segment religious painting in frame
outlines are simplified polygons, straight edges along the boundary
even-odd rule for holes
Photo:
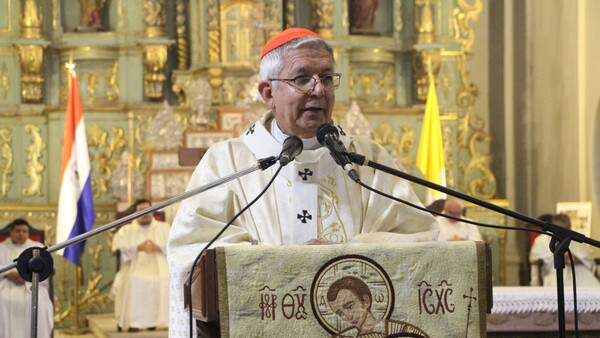
[[[591,236],[591,220],[592,206],[591,202],[557,202],[556,213],[560,213],[565,214],[570,217],[571,223],[571,229],[587,236]]]

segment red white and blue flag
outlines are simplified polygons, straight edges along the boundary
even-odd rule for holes
[[[69,90],[66,119],[63,141],[60,190],[57,221],[57,244],[69,239],[75,237],[92,229],[95,221],[95,215],[91,182],[91,168],[83,112],[75,72],[71,69],[69,83]],[[85,240],[76,244],[66,247],[61,253],[68,260],[75,264],[80,265],[80,258],[85,246]]]

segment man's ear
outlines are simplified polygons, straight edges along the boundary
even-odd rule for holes
[[[272,91],[272,85],[271,81],[265,80],[259,82],[258,86],[258,90],[261,97],[265,103],[266,104],[272,109],[274,108],[274,105]]]

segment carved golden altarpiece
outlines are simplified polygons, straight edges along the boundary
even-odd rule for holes
[[[496,198],[497,183],[490,169],[489,138],[481,113],[473,110],[478,93],[465,67],[471,56],[475,33],[470,25],[482,13],[482,0],[380,0],[370,27],[355,28],[352,0],[113,0],[109,1],[71,0],[10,0],[0,2],[0,225],[18,217],[27,217],[37,228],[45,228],[54,239],[63,127],[67,96],[67,60],[76,64],[92,165],[92,176],[98,226],[113,220],[117,207],[142,196],[159,201],[183,192],[193,167],[179,165],[178,151],[187,148],[205,148],[216,141],[236,135],[266,110],[256,97],[258,56],[264,42],[287,25],[312,28],[333,44],[338,70],[344,76],[336,95],[335,117],[356,132],[366,132],[383,145],[413,174],[421,176],[414,165],[428,84],[427,72],[435,74],[442,120],[448,186],[479,198]],[[86,326],[77,314],[111,311],[112,303],[108,297],[115,270],[115,261],[109,252],[111,233],[88,240],[80,285],[75,285],[74,268],[56,257],[55,298],[57,327]]]

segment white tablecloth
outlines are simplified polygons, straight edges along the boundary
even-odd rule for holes
[[[492,313],[487,315],[487,332],[518,332],[531,331],[538,332],[547,331],[558,332],[558,311],[557,292],[555,287],[493,287],[493,304]],[[577,291],[579,328],[583,331],[595,331],[600,330],[600,287],[579,287]],[[571,287],[566,287],[565,292],[565,308],[566,312],[565,321],[567,330],[572,330],[574,326],[573,307],[573,295]]]
[[[557,292],[555,287],[493,287],[493,303],[492,314],[524,313],[525,312],[558,312]],[[578,308],[578,312],[600,312],[600,288],[596,287],[579,287],[577,290]],[[574,306],[572,289],[568,286],[565,290],[565,308],[566,312],[573,312]]]

